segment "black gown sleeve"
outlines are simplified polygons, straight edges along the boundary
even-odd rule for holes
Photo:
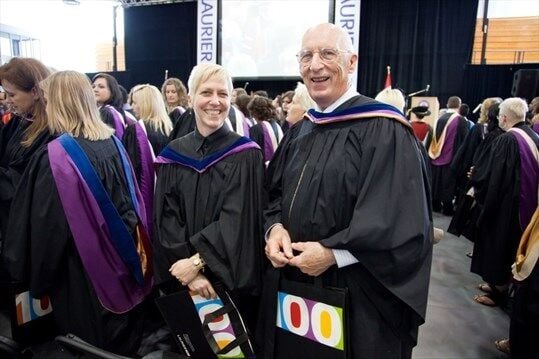
[[[261,124],[256,124],[249,129],[249,133],[250,139],[257,143],[260,148],[264,151],[264,133]]]
[[[141,162],[141,156],[136,135],[135,123],[127,127],[122,138],[122,142],[127,152],[134,170],[138,183],[140,183],[140,177],[142,169]]]
[[[13,281],[29,284],[31,293],[34,297],[38,298],[45,294],[54,284],[55,279],[62,268],[62,260],[70,232],[59,197],[49,163],[47,153],[44,149],[34,156],[23,177],[14,198],[3,255],[7,269]]]
[[[104,106],[99,109],[100,116],[103,122],[113,129],[115,129],[115,121],[113,116],[111,112],[109,111]]]
[[[175,139],[180,138],[188,134],[193,131],[194,131],[196,124],[195,116],[194,112],[192,108],[189,108],[175,120],[172,120],[174,127],[169,136],[169,143]]]
[[[240,290],[253,294],[257,294],[260,283],[260,271],[263,239],[262,234],[262,192],[264,169],[262,154],[259,150],[249,150],[240,154],[239,163],[231,177],[232,178],[225,191],[223,203],[219,218],[191,237],[190,242],[201,255],[213,273],[231,290]]]
[[[181,175],[181,171],[188,171],[179,165],[165,165],[158,168],[154,210],[154,225],[155,231],[154,250],[156,258],[162,258],[155,263],[157,283],[162,283],[173,279],[168,272],[169,267],[177,260],[189,257],[196,252],[200,253],[210,271],[216,276],[231,290],[242,290],[255,293],[259,286],[260,274],[262,231],[262,222],[261,207],[264,164],[259,150],[248,150],[236,155],[237,160],[222,193],[222,203],[219,215],[195,233],[191,234],[192,228],[188,228],[189,224],[186,216],[203,216],[203,214],[184,213],[195,206],[186,202],[186,197],[179,193],[177,188]],[[204,193],[197,193],[196,196],[204,196]],[[199,179],[193,178],[189,180],[197,181]]]
[[[498,217],[497,212],[502,209],[506,213],[511,213],[518,210],[519,196],[520,189],[517,184],[521,182],[519,176],[514,176],[520,174],[520,159],[519,148],[516,139],[511,135],[507,134],[497,138],[492,144],[489,157],[485,164],[485,168],[479,170],[478,176],[475,180],[477,187],[475,192],[477,201],[482,205],[482,210],[478,222],[479,226],[490,218],[494,218]],[[508,214],[506,218],[511,218]]]
[[[305,120],[301,120],[289,128],[289,129],[284,135],[284,136],[267,168],[265,182],[265,187],[267,195],[267,204],[264,208],[264,219],[265,217],[264,232],[266,233],[271,226],[277,223],[282,223],[281,212],[281,202],[283,189],[282,186],[282,180],[287,159],[291,148],[291,144],[299,132]]]

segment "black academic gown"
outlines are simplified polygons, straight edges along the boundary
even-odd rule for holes
[[[33,297],[39,298],[44,295],[49,295],[53,309],[54,318],[61,335],[71,333],[96,346],[120,354],[134,354],[139,346],[144,326],[144,303],[123,314],[115,314],[102,307],[87,276],[74,242],[59,196],[50,166],[47,149],[43,147],[32,159],[21,181],[13,202],[3,258],[13,281],[27,284]],[[131,201],[122,167],[116,147],[112,140],[93,141],[77,138],[78,142],[84,150],[128,229],[132,233],[138,220]]]
[[[175,139],[180,138],[190,133],[194,130],[196,126],[196,122],[194,110],[191,108],[187,108],[185,112],[178,117],[172,120],[174,127],[169,136],[169,142],[171,142]]]
[[[131,124],[126,129],[123,137],[122,142],[128,154],[132,164],[137,180],[140,184],[141,164],[141,156],[136,133],[135,124]],[[148,140],[153,150],[154,155],[157,156],[168,143],[168,136],[146,124],[145,127]]]
[[[456,184],[456,190],[457,204],[465,193],[468,181],[467,175],[472,165],[473,158],[476,151],[486,134],[486,126],[481,124],[476,124],[470,129],[463,142],[456,152],[451,163],[451,168],[455,174]]]
[[[3,238],[5,236],[11,203],[18,184],[33,154],[44,145],[52,140],[55,136],[51,136],[47,130],[37,136],[31,146],[25,147],[20,143],[23,141],[24,133],[31,123],[28,121],[18,116],[13,116],[9,123],[4,126],[0,134],[0,229]]]
[[[457,208],[448,228],[448,232],[457,236],[462,235],[473,242],[477,236],[477,220],[481,211],[482,205],[472,197],[463,195],[457,204]],[[480,173],[485,170],[485,164],[487,163],[490,152],[490,148],[494,140],[499,136],[505,132],[496,126],[490,130],[476,148],[471,161],[470,167],[474,166],[474,173]],[[470,190],[474,182],[469,179],[463,189],[465,194]]]
[[[520,172],[521,168],[519,146],[513,134],[505,133],[494,140],[489,151],[488,160],[478,167],[478,173],[472,178],[476,193],[476,199],[481,206],[481,212],[478,219],[478,235],[475,242],[471,266],[471,271],[481,276],[486,282],[496,285],[507,284],[511,277],[511,266],[515,260],[516,251],[523,231],[519,221],[520,189]],[[530,134],[531,138],[535,137],[533,130],[523,122],[514,126]],[[539,148],[539,139],[535,143]]]
[[[249,137],[259,145],[263,153],[265,153],[265,137],[263,125],[262,123],[258,123],[254,125],[249,129]],[[277,132],[277,128],[279,125],[277,121],[273,119],[267,122],[271,124],[276,138],[278,138]],[[271,158],[264,159],[267,161],[271,160]],[[276,151],[277,148],[273,148],[273,151]]]
[[[240,310],[252,327],[257,304],[252,298],[259,294],[260,289],[263,235],[262,230],[262,192],[264,169],[262,154],[259,149],[249,149],[224,158],[201,173],[180,164],[162,164],[157,167],[157,180],[154,205],[154,229],[155,273],[157,282],[170,290],[179,289],[179,282],[168,271],[171,265],[181,259],[187,258],[198,252],[207,264],[204,273],[212,283],[221,282],[230,290],[239,302]],[[233,144],[241,136],[229,130],[225,125],[205,139],[197,130],[170,143],[169,147],[176,152],[195,160],[201,160]]]
[[[442,201],[443,202],[449,202],[454,199],[456,186],[457,182],[455,173],[452,169],[450,164],[440,166],[432,164],[431,168],[432,172],[432,196],[434,202]],[[457,154],[465,139],[469,131],[469,125],[467,120],[462,116],[454,121],[458,121],[456,132],[456,135],[453,144],[453,158]],[[449,119],[453,113],[446,113],[439,118],[436,125],[435,134],[436,138],[439,139]]]
[[[320,276],[326,286],[347,287],[349,291],[349,312],[350,342],[352,358],[396,358],[409,357],[412,348],[416,343],[418,326],[424,322],[432,252],[432,224],[426,167],[416,139],[411,130],[402,124],[388,118],[371,118],[323,125],[316,125],[305,119],[300,124],[301,128],[289,131],[273,160],[282,169],[271,168],[270,204],[265,212],[266,229],[275,223],[282,223],[289,233],[293,242],[316,241],[329,248],[349,250],[360,262],[343,268],[331,267]],[[267,275],[261,307],[265,316],[258,336],[259,344],[264,347],[263,358],[273,358],[272,346],[275,327],[276,293],[280,276],[299,281],[312,282],[313,278],[305,275],[292,266],[279,270],[270,268]],[[338,111],[374,101],[364,96],[357,96],[340,106]]]

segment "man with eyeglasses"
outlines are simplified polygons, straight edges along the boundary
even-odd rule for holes
[[[418,325],[424,323],[432,252],[432,221],[425,163],[411,127],[403,115],[392,107],[359,94],[352,86],[350,78],[357,66],[358,56],[347,33],[336,25],[325,23],[310,28],[304,35],[301,50],[297,55],[301,75],[310,95],[316,103],[316,108],[309,111],[300,128],[289,135],[277,152],[274,160],[278,167],[270,180],[270,201],[266,213],[266,255],[274,268],[268,275],[263,306],[266,310],[267,321],[260,333],[266,342],[262,352],[265,359],[274,357],[275,289],[280,278],[313,284],[315,276],[321,278],[325,286],[347,288],[349,293],[348,328],[349,347],[352,358],[411,358],[412,348],[416,345]]]

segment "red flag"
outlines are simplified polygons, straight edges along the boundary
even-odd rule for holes
[[[391,81],[391,79],[390,66],[387,66],[387,73],[385,82],[384,89],[392,86]]]

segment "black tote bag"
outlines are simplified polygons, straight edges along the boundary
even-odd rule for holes
[[[327,287],[322,286],[321,281],[316,280],[314,284],[298,282],[281,279],[277,296],[277,315],[274,352],[275,358],[308,358],[345,359],[349,357],[348,329],[347,316],[348,305],[347,301],[348,296],[347,289]]]
[[[219,284],[212,284],[219,297],[215,299],[207,299],[186,290],[182,290],[175,293],[157,298],[156,303],[172,334],[182,354],[197,359],[222,358],[254,358],[254,350],[249,338],[248,333],[242,317],[228,292]]]

